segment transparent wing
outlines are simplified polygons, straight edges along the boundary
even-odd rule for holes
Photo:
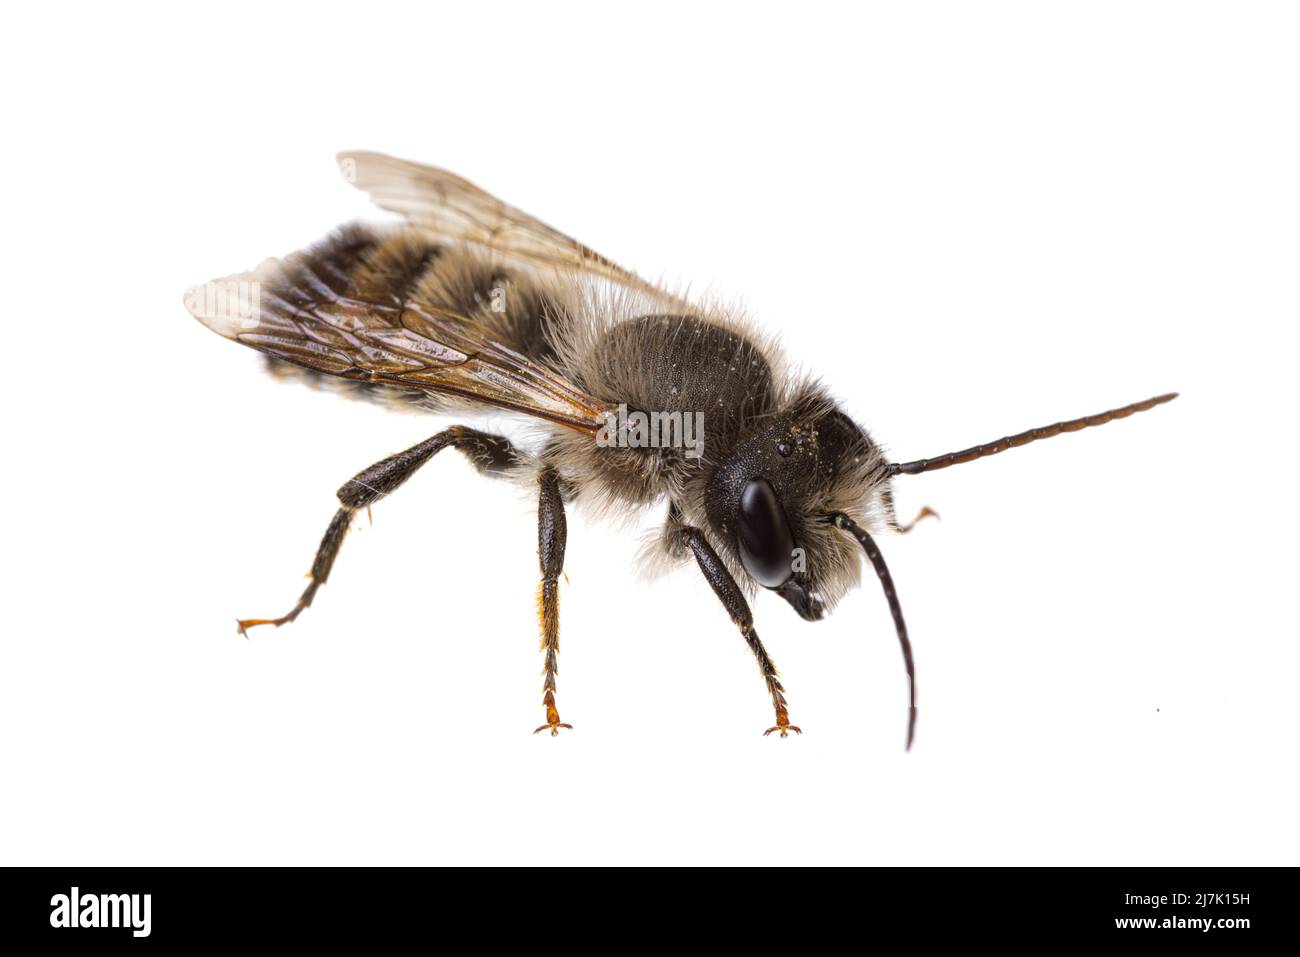
[[[222,336],[301,367],[342,378],[469,399],[516,411],[594,434],[604,423],[604,406],[552,371],[498,342],[491,341],[483,324],[465,315],[415,299],[400,301],[366,291],[339,262],[337,244],[327,258],[310,250],[267,261],[251,272],[231,276],[191,289],[184,298],[190,313]]]
[[[665,304],[681,306],[684,302],[602,255],[526,213],[511,206],[468,181],[444,170],[364,150],[339,153],[337,158],[344,178],[367,194],[380,207],[396,213],[443,238],[475,243],[501,253],[546,268],[568,269],[603,278],[663,300]]]

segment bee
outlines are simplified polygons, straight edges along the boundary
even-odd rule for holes
[[[337,156],[344,178],[402,220],[391,226],[349,224],[307,249],[191,290],[185,300],[191,313],[214,332],[265,354],[274,372],[400,406],[437,413],[501,410],[526,418],[537,440],[526,449],[499,435],[456,424],[357,473],[337,490],[339,506],[318,547],[306,590],[281,617],[242,619],[237,631],[295,621],[326,582],[355,515],[389,495],[439,452],[454,447],[484,475],[519,481],[537,496],[543,724],[533,732],[566,730],[557,705],[559,586],[567,546],[566,506],[582,503],[603,511],[666,508],[665,519],[642,557],[658,566],[695,562],[756,660],[776,717],[764,734],[797,732],[778,671],[755,629],[750,603],[760,589],[781,596],[805,621],[819,621],[860,581],[863,552],[885,592],[908,678],[907,749],[914,740],[917,711],[912,649],[897,591],[875,537],[884,532],[907,533],[929,510],[900,525],[892,494],[893,479],[963,464],[1054,436],[1121,419],[1176,398],[1171,393],[925,459],[892,463],[868,433],[845,414],[818,380],[789,373],[778,349],[745,319],[721,304],[693,301],[643,278],[449,172],[371,152],[346,152]]]

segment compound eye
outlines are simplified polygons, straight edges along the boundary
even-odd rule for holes
[[[792,557],[794,542],[784,510],[772,485],[764,478],[759,477],[750,481],[742,492],[739,508],[738,547],[743,565],[749,574],[762,585],[769,588],[780,587],[793,576]]]

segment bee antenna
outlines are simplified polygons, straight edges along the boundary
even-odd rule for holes
[[[961,464],[1064,433],[1077,431],[1089,427],[1097,426],[1141,412],[1170,401],[1177,397],[1178,393],[1172,392],[1101,413],[1033,429],[960,451],[948,453],[941,456],[904,463],[891,463],[888,467],[890,477],[900,474],[916,474],[946,468],[953,465]]]
[[[909,685],[909,712],[906,749],[910,751],[914,738],[917,710],[914,660],[905,622],[891,575],[882,555],[872,537],[844,513],[836,512],[828,515],[826,520],[838,528],[849,533],[860,543],[879,578],[895,624],[904,659]]]

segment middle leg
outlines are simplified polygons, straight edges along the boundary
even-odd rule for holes
[[[572,729],[571,725],[561,722],[555,700],[559,645],[558,580],[562,572],[567,538],[567,526],[560,480],[555,469],[549,466],[542,469],[539,476],[538,541],[541,578],[538,595],[538,602],[541,630],[541,649],[544,653],[544,704],[547,723],[537,728],[533,734],[549,729],[552,736],[557,736],[559,728]]]

